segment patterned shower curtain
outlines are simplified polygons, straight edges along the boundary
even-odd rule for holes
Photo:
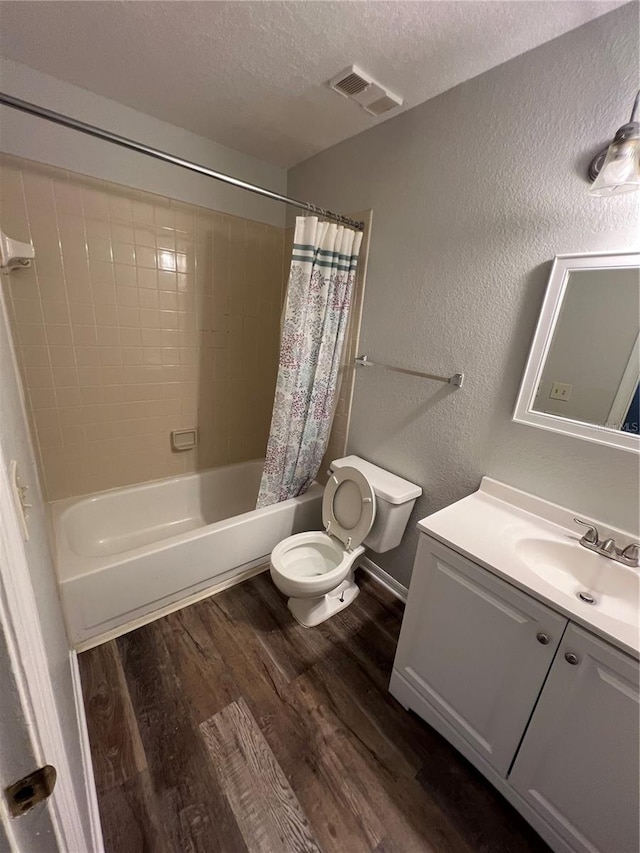
[[[332,421],[339,366],[349,314],[362,233],[333,223],[319,222],[318,217],[297,217],[283,323],[278,374],[270,432],[257,506],[266,506],[304,493],[316,476],[327,445]]]

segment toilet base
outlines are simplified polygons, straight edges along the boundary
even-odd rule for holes
[[[297,621],[304,627],[314,627],[348,607],[359,594],[359,589],[352,577],[344,581],[336,588],[323,596],[314,598],[289,598],[287,605],[289,610]]]

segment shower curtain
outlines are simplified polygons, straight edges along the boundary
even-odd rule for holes
[[[266,506],[304,493],[316,476],[327,445],[332,421],[339,366],[349,314],[362,233],[333,223],[319,222],[318,217],[297,217],[283,323],[278,374],[270,432],[257,506]]]

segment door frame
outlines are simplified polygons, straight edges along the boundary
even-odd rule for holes
[[[631,354],[626,366],[607,418],[607,428],[618,430],[622,427],[640,380],[640,333],[636,338]]]
[[[71,649],[69,663],[73,677],[78,731],[84,766],[84,778],[81,783],[86,786],[89,804],[90,840],[85,835],[81,811],[76,798],[51,679],[46,663],[47,657],[21,530],[8,475],[8,467],[0,446],[0,625],[6,638],[10,665],[16,683],[23,726],[38,766],[51,763],[57,770],[57,780],[54,792],[47,802],[60,853],[87,850],[87,843],[91,844],[91,853],[104,853],[82,696],[76,653]],[[3,801],[0,815],[6,835],[19,851],[2,794]]]

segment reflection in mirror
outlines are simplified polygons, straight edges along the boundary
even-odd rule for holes
[[[640,421],[639,404],[640,355],[639,346],[640,322],[640,274],[638,268],[571,269],[567,271],[566,286],[532,404],[532,411],[564,418],[606,429],[618,430],[638,434]]]
[[[640,454],[639,380],[640,376],[640,252],[558,255],[553,264],[546,293],[514,411],[514,420],[520,423]]]

